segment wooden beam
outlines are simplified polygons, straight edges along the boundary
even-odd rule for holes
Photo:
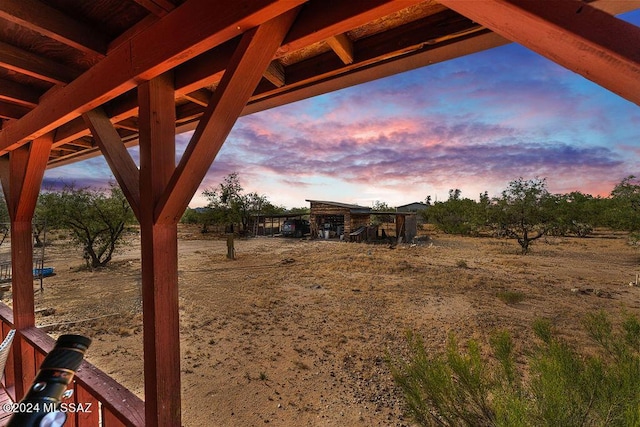
[[[281,87],[285,85],[285,71],[284,67],[281,63],[276,60],[273,61],[272,60],[264,74],[264,77],[274,85],[277,87]]]
[[[14,151],[0,160],[0,177],[11,221],[11,250],[13,321],[15,328],[21,330],[35,325],[33,278],[33,254],[32,221],[41,184],[53,141],[53,134],[49,133]],[[35,372],[34,359],[29,357],[28,347],[19,339],[13,344],[16,396],[20,400],[30,384]]]
[[[41,101],[38,107],[22,118],[4,127],[0,133],[0,154],[12,149],[54,129],[82,114],[135,87],[139,81],[149,80],[214,47],[257,25],[296,7],[306,0],[277,1],[273,0],[224,0],[213,2],[209,0],[189,0],[162,19],[116,48],[104,59],[72,82]]]
[[[175,169],[175,117],[173,75],[169,72],[139,86],[140,122],[140,174],[141,200],[139,221],[141,230],[142,272],[144,371],[145,385],[145,418],[147,425],[168,427],[181,426],[180,360],[180,345],[177,262],[177,221],[166,224],[157,224],[154,218],[154,211]]]
[[[0,101],[0,118],[13,119],[18,119],[22,117],[33,109],[23,106],[14,104]]]
[[[14,103],[27,107],[35,108],[39,101],[40,93],[27,86],[22,85],[9,80],[0,79],[0,100],[8,101]]]
[[[106,37],[98,32],[92,27],[81,22],[77,21],[42,2],[35,0],[3,0],[0,4],[0,18],[27,28],[86,53],[95,54],[103,58],[106,53],[107,43]]]
[[[254,90],[295,18],[297,10],[286,13],[245,33],[227,68],[225,73],[190,142],[156,210],[156,222],[161,223],[176,223],[179,219],[193,196],[230,131]]]
[[[354,47],[352,42],[345,33],[328,38],[326,41],[331,48],[338,56],[344,64],[350,64],[354,62]]]
[[[212,93],[207,89],[201,89],[196,91],[185,94],[184,97],[190,101],[202,106],[206,107],[209,103],[212,97]]]
[[[132,131],[137,133],[139,130],[138,120],[136,117],[133,117],[114,123],[115,128],[120,129],[124,129]]]
[[[40,56],[0,41],[0,66],[16,72],[22,74],[55,84],[65,84],[71,81],[78,76],[80,72]]]
[[[107,116],[102,109],[98,108],[83,114],[83,118],[91,131],[107,162],[130,205],[135,215],[139,218],[140,210],[140,186],[139,171],[135,163],[125,147],[119,135]]]
[[[628,100],[640,105],[640,51],[637,47],[640,39],[640,28],[614,17],[580,0],[549,0],[542,2],[530,0],[477,0],[471,1],[449,0],[440,0],[442,4],[477,22],[508,39],[519,43],[623,97]]]
[[[77,140],[70,141],[65,144],[85,149],[87,149],[95,147],[95,146],[92,142],[92,141],[85,139],[75,139]]]

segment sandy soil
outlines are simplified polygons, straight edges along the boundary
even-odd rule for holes
[[[179,276],[181,327],[183,417],[184,426],[410,426],[410,421],[403,416],[402,404],[384,360],[386,355],[406,352],[405,334],[409,330],[420,332],[433,352],[441,350],[452,332],[463,342],[472,337],[486,342],[493,331],[507,328],[523,347],[532,340],[531,323],[537,317],[551,318],[560,333],[579,345],[588,345],[580,323],[585,313],[603,309],[615,318],[625,312],[640,315],[640,287],[628,286],[638,272],[639,250],[629,245],[624,235],[603,234],[590,238],[550,238],[536,243],[530,256],[520,256],[515,241],[486,238],[462,238],[433,233],[417,245],[398,246],[357,244],[264,237],[236,241],[237,260],[227,260],[225,240],[199,234],[195,228],[181,228]],[[47,249],[47,265],[56,267],[56,276],[45,279],[45,292],[36,296],[36,309],[55,309],[38,314],[37,323],[55,334],[72,332],[86,334],[94,340],[86,358],[139,395],[143,397],[139,243],[133,238],[108,269],[90,272],[82,268],[81,254],[67,243],[56,241]],[[522,292],[524,300],[508,305],[499,296],[501,292]]]

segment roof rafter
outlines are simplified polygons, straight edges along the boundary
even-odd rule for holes
[[[43,57],[0,41],[0,65],[10,70],[55,84],[65,84],[70,82],[80,74],[79,72],[61,64],[55,62]]]
[[[9,80],[0,79],[0,100],[2,100],[28,107],[36,107],[39,101],[39,93],[31,88]]]

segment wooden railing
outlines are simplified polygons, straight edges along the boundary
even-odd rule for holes
[[[130,391],[103,372],[84,360],[74,377],[73,388],[74,392],[68,403],[74,403],[76,411],[69,412],[65,427],[108,427],[135,426],[143,427],[145,423],[145,417],[144,402]],[[23,374],[21,379],[25,384],[25,390],[29,387],[45,355],[53,349],[55,340],[40,329],[34,327],[16,331],[16,337],[13,344],[21,347],[21,354]],[[15,387],[17,379],[15,374],[14,363],[16,353],[12,352],[9,356],[5,369],[4,381],[1,385],[15,402]],[[0,302],[0,319],[3,337],[13,328],[13,314],[10,308],[4,304]]]

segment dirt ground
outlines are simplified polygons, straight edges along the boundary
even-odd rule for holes
[[[196,228],[180,228],[179,271],[181,330],[183,421],[184,426],[408,426],[412,423],[403,415],[402,404],[385,362],[385,354],[402,355],[406,350],[406,331],[420,332],[431,350],[440,352],[452,332],[463,342],[472,337],[485,343],[495,330],[508,329],[522,348],[532,341],[531,324],[538,317],[551,318],[559,333],[579,345],[589,345],[580,323],[585,313],[603,309],[615,319],[623,313],[640,314],[640,287],[629,285],[639,271],[640,252],[621,234],[602,233],[590,238],[549,238],[536,242],[530,255],[520,256],[516,241],[487,238],[464,238],[432,233],[417,244],[394,247],[318,240],[261,237],[236,240],[237,260],[226,260],[226,240],[200,234]],[[86,358],[143,398],[142,336],[139,243],[134,237],[109,267],[100,271],[86,271],[80,252],[62,240],[54,240],[46,253],[46,265],[55,267],[57,275],[44,280],[45,292],[36,296],[37,323],[54,334],[79,332],[94,338]],[[510,292],[522,295],[521,302],[508,303],[500,296]],[[3,300],[11,301],[9,291]]]

